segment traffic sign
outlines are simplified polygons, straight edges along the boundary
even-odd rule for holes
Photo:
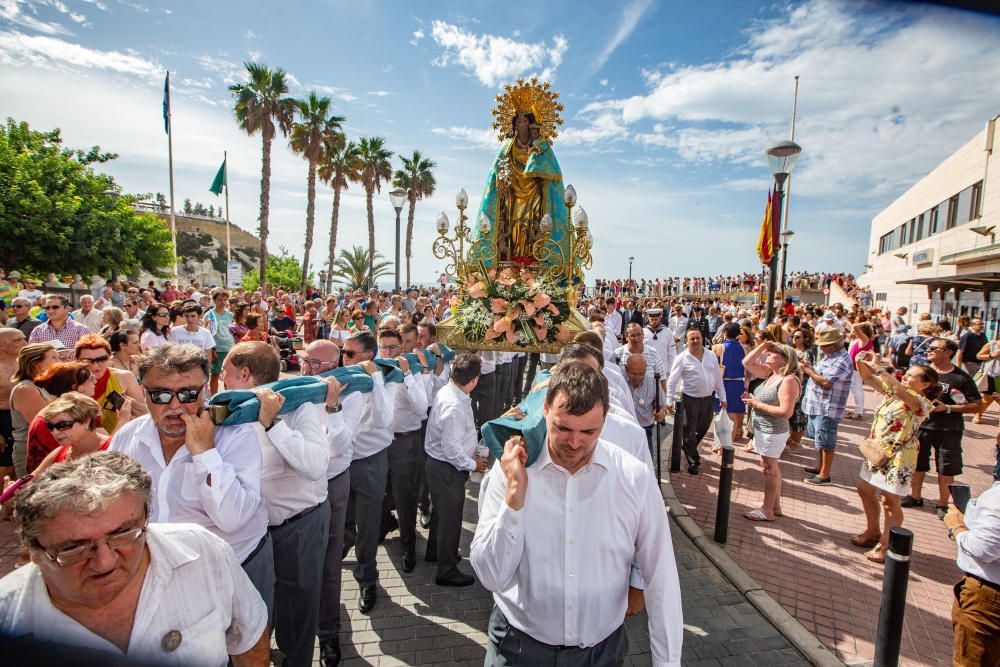
[[[823,294],[827,296],[830,294],[830,290],[828,287],[823,289]]]

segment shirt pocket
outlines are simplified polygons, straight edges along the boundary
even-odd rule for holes
[[[217,610],[212,610],[206,615],[185,627],[177,629],[180,634],[180,642],[173,651],[167,651],[165,646],[169,641],[167,633],[156,639],[162,643],[154,650],[159,649],[162,663],[176,665],[226,665],[228,658],[228,650],[226,640],[226,627],[223,623],[222,614]]]
[[[203,475],[198,475],[194,461],[184,463],[182,472],[181,493],[182,498],[190,502],[199,501],[201,492],[201,485],[206,483]]]

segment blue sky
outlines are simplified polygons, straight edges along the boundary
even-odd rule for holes
[[[593,278],[624,276],[634,255],[634,276],[701,275],[759,270],[754,249],[770,179],[763,150],[789,135],[794,75],[801,76],[796,137],[804,153],[792,180],[790,270],[863,271],[871,217],[976,133],[999,109],[995,74],[1000,70],[1000,19],[924,5],[813,0],[802,2],[683,2],[672,0],[520,3],[472,2],[151,2],[124,0],[0,0],[0,111],[42,129],[60,127],[69,146],[99,145],[122,156],[108,168],[128,192],[167,192],[166,143],[160,111],[164,70],[173,72],[175,197],[218,203],[207,191],[225,149],[230,153],[231,219],[248,230],[255,230],[260,176],[260,139],[242,134],[233,121],[228,84],[241,80],[244,59],[282,67],[290,74],[295,97],[314,92],[332,97],[349,137],[384,136],[391,151],[408,156],[415,148],[437,162],[438,192],[417,204],[413,280],[430,282],[443,265],[430,254],[435,219],[442,209],[454,220],[454,193],[463,186],[476,206],[496,144],[489,117],[497,89],[520,76],[542,75],[561,93],[566,123],[554,145],[566,182],[575,185],[595,237]],[[302,256],[306,162],[275,142],[271,206],[271,251],[281,245]],[[353,186],[343,199],[338,247],[367,243],[363,190]],[[377,249],[392,257],[394,216],[385,187],[375,203]],[[319,188],[313,263],[319,269],[327,247],[332,191]]]

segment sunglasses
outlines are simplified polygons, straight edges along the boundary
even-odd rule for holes
[[[98,357],[92,358],[88,358],[78,357],[78,360],[86,362],[92,365],[96,364],[105,363],[110,359],[110,355],[103,355]]]
[[[46,305],[45,307],[44,305],[44,310],[48,311],[49,310],[57,310],[63,308],[63,306],[61,305]]]
[[[156,313],[154,317],[169,317],[169,313],[167,312],[158,312],[160,313]]]
[[[74,420],[65,420],[67,421],[53,422],[46,422],[45,424],[50,432],[61,432],[69,430],[78,422]]]
[[[344,349],[346,350],[342,350],[342,354],[347,358],[353,358],[363,353],[359,351],[354,351],[348,350]]]
[[[201,387],[190,389],[183,389],[175,391],[164,389],[146,389],[148,395],[152,403],[158,405],[165,405],[170,403],[175,396],[181,404],[189,404],[197,401],[201,392]]]

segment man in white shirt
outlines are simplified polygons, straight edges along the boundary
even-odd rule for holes
[[[0,637],[13,638],[29,635],[35,642],[58,644],[76,647],[80,659],[95,664],[127,662],[212,665],[222,667],[230,660],[237,667],[266,664],[269,652],[266,608],[226,543],[197,525],[149,524],[147,510],[154,496],[150,476],[136,462],[119,453],[99,452],[49,468],[18,494],[15,515],[23,544],[32,560],[0,580]],[[32,653],[32,657],[45,663],[44,653]],[[7,653],[12,665],[16,656]]]
[[[649,617],[649,632],[653,664],[679,667],[683,629],[679,581],[663,502],[655,479],[638,459],[598,438],[609,406],[607,383],[598,371],[583,364],[571,364],[551,378],[544,406],[548,437],[532,467],[525,467],[528,455],[519,436],[507,441],[500,465],[493,467],[480,502],[480,517],[472,544],[471,561],[482,584],[494,593],[495,606],[489,623],[486,665],[534,666],[558,664],[622,664],[628,648],[623,626],[628,608],[629,581],[633,563],[638,565],[645,580],[645,603]]]
[[[215,358],[215,350],[216,342],[210,331],[206,328],[200,325],[202,314],[202,307],[195,303],[189,303],[184,305],[182,309],[185,325],[172,327],[170,333],[170,341],[179,344],[190,344],[195,345],[204,350],[211,363]]]
[[[697,446],[707,433],[713,418],[715,397],[719,397],[722,411],[728,407],[718,357],[704,347],[701,331],[692,328],[686,332],[687,349],[675,359],[666,388],[666,397],[674,397],[679,381],[683,383],[682,403],[684,408],[683,449],[688,462],[688,474],[698,474],[700,459]],[[673,414],[675,409],[672,403],[667,401],[667,412]]]
[[[148,352],[139,361],[140,381],[147,397],[149,414],[132,420],[115,432],[110,449],[124,453],[135,460],[151,475],[154,490],[149,519],[155,523],[196,523],[216,534],[228,543],[270,610],[273,598],[274,570],[272,545],[267,532],[267,510],[260,491],[261,469],[261,451],[255,427],[249,424],[215,428],[208,412],[201,409],[209,376],[208,360],[203,351],[195,346],[169,343]]]
[[[608,297],[605,301],[607,312],[604,321],[606,329],[613,337],[615,341],[618,341],[622,333],[623,323],[622,313],[616,309],[616,301],[614,297]]]
[[[461,352],[452,360],[452,372],[450,381],[437,395],[428,421],[425,448],[427,453],[426,476],[432,500],[432,511],[426,558],[430,562],[437,562],[436,584],[443,586],[465,587],[474,583],[474,578],[458,569],[458,550],[461,532],[466,483],[470,472],[484,472],[488,459],[475,456],[478,436],[471,404],[470,395],[479,379],[480,361],[475,353]]]
[[[416,506],[418,457],[423,445],[421,425],[429,407],[428,392],[428,380],[430,372],[422,353],[419,355],[422,367],[419,375],[415,375],[410,371],[407,359],[399,355],[412,351],[416,336],[415,327],[409,323],[405,325],[410,344],[408,349],[404,348],[401,331],[382,331],[379,336],[379,353],[385,358],[395,358],[405,373],[403,387],[396,387],[391,429],[394,437],[388,449],[388,475],[390,483],[391,497],[387,493],[383,500],[382,524],[381,531],[383,537],[393,529],[392,522],[398,526],[403,547],[402,569],[404,573],[412,572],[416,564],[416,532],[417,510]],[[394,520],[391,511],[394,506],[398,514],[398,519]]]
[[[392,425],[397,384],[386,384],[382,372],[372,374],[373,391],[363,395],[363,404],[352,449],[352,460],[350,466],[350,491],[345,522],[345,550],[354,547],[357,563],[354,569],[354,576],[360,587],[359,610],[367,615],[376,605],[378,574],[376,555],[381,529],[382,510],[388,471],[388,450],[393,438]],[[371,363],[379,349],[375,337],[366,331],[350,335],[343,345],[344,365]]]
[[[663,324],[663,311],[660,307],[646,310],[648,321],[647,326],[643,328],[644,344],[655,349],[658,353],[665,372],[669,372],[677,355],[677,349],[672,331]]]
[[[680,353],[684,347],[685,333],[687,330],[689,320],[684,313],[683,307],[678,303],[673,309],[673,315],[669,318],[668,327],[673,335],[676,348],[676,352]]]
[[[76,321],[89,327],[93,333],[98,333],[103,325],[104,315],[103,311],[94,308],[94,300],[91,295],[87,294],[80,298],[80,309],[72,312],[72,318]]]
[[[327,500],[327,470],[329,455],[322,422],[314,404],[307,403],[284,415],[277,416],[285,400],[272,389],[257,389],[262,456],[261,491],[267,508],[269,532],[273,544],[275,571],[274,616],[273,624],[276,642],[290,667],[311,667],[319,614],[320,596],[330,520],[330,509]],[[280,358],[271,344],[254,341],[236,344],[228,353],[223,363],[220,378],[228,390],[253,390],[261,385],[277,381],[280,374]],[[327,383],[327,405],[339,405],[340,383],[333,380]]]

